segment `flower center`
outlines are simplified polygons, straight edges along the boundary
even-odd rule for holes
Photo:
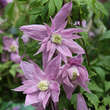
[[[47,80],[44,80],[40,81],[37,85],[37,87],[42,91],[46,91],[47,90],[49,86],[49,82]]]
[[[56,43],[57,44],[61,44],[62,42],[62,36],[58,34],[53,34],[52,37],[52,42]]]
[[[76,80],[79,75],[79,73],[78,69],[74,66],[68,70],[69,76],[72,81]]]
[[[16,52],[16,47],[13,45],[11,45],[10,48],[11,52]]]
[[[73,81],[77,79],[77,75],[78,76],[76,72],[73,72],[73,76],[72,79]]]

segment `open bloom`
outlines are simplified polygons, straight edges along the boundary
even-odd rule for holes
[[[44,71],[41,70],[37,65],[38,64],[36,64],[31,61],[31,63],[30,63],[23,61],[22,61],[20,65],[22,70],[23,70],[24,74],[24,75],[26,78],[26,79],[23,83],[23,85],[13,90],[18,91],[23,91],[24,94],[26,94],[26,98],[25,105],[31,105],[29,104],[36,105],[42,105],[44,109],[45,109],[45,108],[47,104],[49,99],[51,98],[53,101],[55,103],[59,101],[60,87],[57,81],[56,82],[56,77],[59,71],[60,62],[59,57],[60,56],[55,57],[52,61],[50,61]]]
[[[77,96],[77,110],[88,110],[86,103],[83,96],[79,93]]]
[[[83,60],[81,55],[77,56],[76,56],[72,58],[71,57],[68,61],[68,64],[65,64],[65,65],[62,70],[60,74],[61,78],[62,76],[62,81],[64,88],[65,91],[68,99],[70,99],[72,95],[73,92],[78,85],[79,85],[85,89],[86,91],[90,91],[88,89],[87,82],[89,81],[88,77],[88,73],[85,67],[83,65],[82,67],[82,62]]]
[[[51,17],[52,24],[51,27],[46,24],[47,25],[29,25],[20,27],[20,30],[24,32],[24,34],[30,35],[28,36],[30,37],[41,42],[41,46],[37,53],[35,54],[41,53],[39,52],[44,52],[45,49],[49,54],[48,55],[48,62],[51,59],[55,52],[56,50],[57,52],[62,54],[62,58],[64,58],[68,56],[68,57],[72,57],[72,53],[80,54],[84,54],[84,50],[74,41],[72,40],[77,39],[81,37],[76,33],[78,33],[82,31],[82,30],[74,28],[63,29],[66,27],[67,21],[66,22],[67,16],[69,16],[72,9],[72,2],[68,2],[70,3],[65,4],[61,9],[56,15],[53,20]]]
[[[17,40],[15,40],[12,38],[10,38],[5,36],[3,37],[3,41],[4,47],[2,48],[6,51],[10,52],[10,56],[11,60],[17,63],[19,63],[21,59],[20,58],[19,54],[18,53],[18,45]]]

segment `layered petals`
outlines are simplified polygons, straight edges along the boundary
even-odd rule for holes
[[[61,69],[60,76],[58,76],[62,78],[62,82],[63,84],[64,90],[66,94],[69,99],[71,98],[72,93],[77,86],[79,85],[83,88],[88,92],[90,92],[88,88],[87,82],[88,83],[89,81],[88,77],[88,73],[85,67],[83,65],[82,67],[83,58],[82,60],[82,55],[77,55],[79,56],[76,56],[72,58],[69,59],[67,63],[67,64],[64,65],[62,71]]]
[[[63,39],[63,43],[70,48],[72,52],[80,55],[80,54],[84,54],[85,52],[83,48],[78,44],[72,40]]]
[[[34,63],[34,62],[30,60],[30,63],[25,61],[22,61],[20,65],[22,70],[23,70],[24,74],[24,75],[26,78],[26,80],[22,82],[22,86],[19,87],[14,89],[16,91],[23,91],[24,95],[25,93],[26,95],[25,105],[36,105],[41,104],[43,108],[42,109],[42,110],[45,109],[47,104],[49,100],[50,97],[54,103],[55,101],[55,103],[59,101],[60,87],[60,86],[56,80],[57,74],[59,73],[59,69],[61,61],[62,60],[58,60],[60,59],[60,55],[56,57],[47,64],[43,72],[40,68],[39,68],[37,64]]]
[[[72,54],[68,47],[64,45],[59,45],[61,46],[57,46],[57,49],[61,54],[65,56],[72,57]]]

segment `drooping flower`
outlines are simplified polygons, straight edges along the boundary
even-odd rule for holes
[[[24,75],[26,78],[26,79],[23,83],[23,85],[13,90],[18,91],[23,91],[24,95],[25,93],[26,95],[25,105],[31,105],[29,104],[39,105],[39,104],[43,106],[43,108],[45,108],[47,104],[49,99],[51,98],[53,101],[55,103],[59,101],[60,88],[59,84],[56,80],[56,77],[59,71],[60,63],[59,57],[61,56],[58,56],[54,58],[54,59],[49,62],[44,71],[43,71],[39,68],[37,64],[36,64],[31,61],[31,63],[30,63],[23,61],[22,61],[20,65],[22,70],[23,70],[24,74]]]
[[[80,54],[84,54],[84,50],[74,41],[72,40],[80,38],[80,37],[77,33],[81,32],[83,30],[74,28],[64,29],[66,27],[67,21],[66,22],[67,16],[69,16],[72,9],[72,2],[68,2],[70,3],[65,4],[61,9],[56,15],[53,20],[51,17],[52,24],[51,27],[46,24],[47,25],[31,25],[23,26],[19,29],[25,33],[23,34],[26,34],[33,39],[37,40],[41,42],[41,46],[37,53],[35,54],[41,53],[39,52],[44,52],[45,49],[48,53],[48,62],[51,59],[55,52],[56,50],[57,52],[62,54],[62,58],[65,59],[67,59],[64,57],[72,57],[72,53]]]
[[[11,38],[4,36],[3,39],[3,45],[4,45],[3,49],[6,51],[10,52],[10,59],[15,62],[18,63],[22,60],[21,59],[18,53],[18,45],[17,40],[15,40],[12,38]]]
[[[65,64],[65,66],[63,66],[63,68],[61,72],[60,71],[60,76],[61,76],[64,89],[64,90],[66,94],[68,99],[70,99],[72,95],[73,92],[78,85],[79,85],[85,89],[85,90],[89,92],[87,82],[89,81],[88,77],[88,73],[85,67],[83,65],[82,67],[82,62],[83,60],[81,55],[77,56],[76,56],[72,58],[71,57],[68,61],[68,64]]]
[[[86,103],[83,96],[79,93],[77,96],[77,110],[88,110]]]

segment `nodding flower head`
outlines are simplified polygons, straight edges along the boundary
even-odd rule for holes
[[[57,44],[61,44],[62,42],[62,36],[58,34],[53,34],[52,37],[52,42]]]
[[[17,49],[16,46],[12,45],[10,47],[11,52],[16,52]]]
[[[41,91],[45,91],[48,90],[49,84],[50,83],[46,80],[44,80],[40,81],[37,85],[37,86]]]
[[[79,72],[77,68],[75,67],[73,67],[67,70],[69,74],[69,78],[73,81],[76,80],[79,75]]]

